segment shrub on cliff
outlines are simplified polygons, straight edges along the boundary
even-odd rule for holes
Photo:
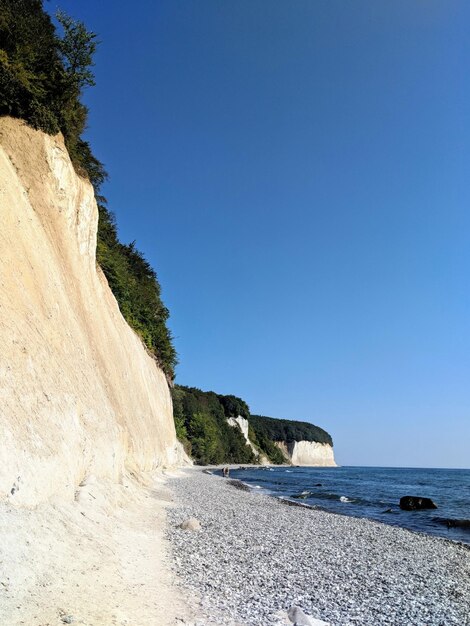
[[[233,395],[218,395],[218,398],[223,407],[226,417],[235,417],[240,416],[246,419],[248,419],[250,415],[249,408],[247,404],[241,399]]]
[[[57,17],[63,32],[59,38],[49,15],[44,11],[41,0],[0,0],[0,84],[1,88],[0,113],[23,119],[35,128],[40,129],[50,134],[62,133],[73,162],[80,172],[87,174],[94,183],[95,174],[102,181],[105,174],[102,166],[92,155],[88,145],[81,137],[86,125],[88,109],[81,101],[83,89],[94,84],[91,68],[97,43],[95,34],[86,30],[85,26],[62,13],[58,13]]]
[[[271,463],[276,464],[283,464],[287,462],[281,451],[269,437],[262,431],[257,432],[254,427],[251,421],[251,417],[250,415],[249,436],[250,441],[260,450],[260,452],[268,458]]]
[[[139,335],[147,347],[155,357],[169,379],[173,379],[177,356],[167,324],[169,312],[162,302],[160,285],[155,272],[145,258],[135,247],[135,243],[126,245],[119,242],[113,216],[101,202],[99,206],[100,216],[98,234],[97,259],[119,304],[120,310],[128,323]]]

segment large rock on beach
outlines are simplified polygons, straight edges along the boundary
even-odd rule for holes
[[[400,508],[403,510],[416,510],[433,509],[437,509],[437,506],[430,498],[414,496],[405,496],[400,499]]]
[[[287,611],[287,615],[290,621],[296,626],[330,626],[327,622],[314,618],[306,614],[300,607],[294,605]]]

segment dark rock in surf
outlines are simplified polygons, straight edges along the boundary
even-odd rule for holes
[[[414,496],[405,496],[400,499],[400,509],[408,511],[430,509],[438,509],[437,505],[429,498]]]
[[[228,484],[240,490],[249,492],[250,491],[251,491],[250,487],[241,481],[239,480],[233,479],[228,480]]]
[[[470,531],[470,519],[457,519],[437,518],[433,518],[433,520],[443,525],[445,525],[449,528],[463,528]]]

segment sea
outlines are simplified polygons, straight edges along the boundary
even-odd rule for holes
[[[319,467],[251,467],[230,470],[230,477],[242,481],[261,494],[289,500],[298,504],[348,516],[371,519],[383,523],[470,544],[470,469],[420,469],[416,468],[344,467],[327,468]],[[431,498],[438,508],[427,510],[409,511],[401,510],[399,506],[400,497],[409,495]],[[467,522],[466,526],[454,525],[463,521]]]

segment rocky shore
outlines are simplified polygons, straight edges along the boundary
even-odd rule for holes
[[[286,612],[293,606],[301,608],[306,614],[335,626],[470,626],[470,550],[467,546],[366,520],[340,516],[322,511],[288,506],[273,498],[236,488],[225,479],[193,468],[169,482],[177,506],[168,511],[167,533],[174,553],[173,566],[187,594],[200,599],[202,610],[220,623],[256,626],[290,624]],[[201,530],[182,530],[179,525],[192,516],[200,522]]]

